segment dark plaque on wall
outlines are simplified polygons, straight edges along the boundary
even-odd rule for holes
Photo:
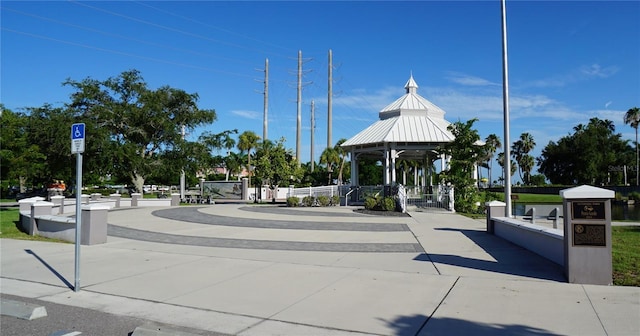
[[[572,204],[572,219],[602,220],[605,220],[605,201],[573,201]]]
[[[573,246],[606,246],[606,224],[577,224],[573,223]]]

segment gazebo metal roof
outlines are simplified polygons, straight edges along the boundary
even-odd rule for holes
[[[411,75],[405,86],[406,94],[387,106],[379,112],[379,120],[343,143],[344,148],[356,148],[369,147],[376,144],[393,143],[424,143],[432,145],[445,143],[453,141],[454,137],[446,128],[451,124],[443,118],[446,112],[417,93],[418,86]]]

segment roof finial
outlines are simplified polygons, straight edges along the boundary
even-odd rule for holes
[[[412,75],[412,70],[410,73],[410,77],[406,84],[405,85],[406,92],[407,94],[412,93],[416,93],[417,91],[418,86],[414,79]]]

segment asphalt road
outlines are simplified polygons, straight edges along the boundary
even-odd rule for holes
[[[34,299],[2,294],[2,298],[17,301],[40,305],[46,308],[47,316],[29,321],[9,316],[2,315],[0,321],[0,334],[4,336],[55,336],[70,335],[115,336],[130,336],[137,327],[150,326],[162,330],[173,330],[194,335],[228,336],[228,335],[163,324],[151,321],[106,313],[88,309],[69,306]]]

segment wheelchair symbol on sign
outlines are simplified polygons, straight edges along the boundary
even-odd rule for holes
[[[74,129],[74,138],[80,138],[82,137],[82,133],[79,126],[76,126]]]

